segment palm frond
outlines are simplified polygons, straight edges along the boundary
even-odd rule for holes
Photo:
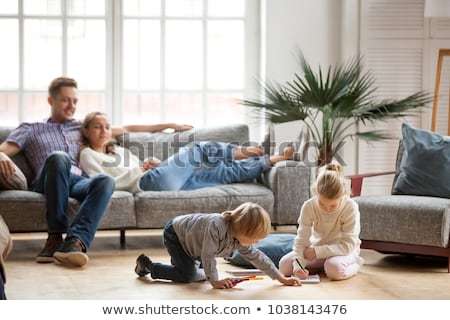
[[[378,101],[374,98],[376,89],[374,76],[371,72],[363,71],[361,57],[354,58],[343,64],[335,66],[330,66],[324,70],[320,65],[316,73],[300,51],[298,57],[301,72],[295,72],[293,80],[283,84],[266,82],[260,84],[264,91],[263,99],[244,100],[240,103],[246,106],[252,107],[259,111],[259,115],[275,123],[281,123],[299,120],[303,121],[310,133],[312,140],[316,142],[318,147],[328,149],[318,153],[332,154],[333,145],[340,143],[345,139],[355,137],[368,141],[382,140],[392,138],[383,131],[357,131],[357,124],[365,124],[408,116],[415,115],[424,107],[430,104],[433,100],[432,95],[424,92],[418,92],[401,99],[387,99]]]

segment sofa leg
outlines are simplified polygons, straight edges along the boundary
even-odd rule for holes
[[[125,229],[120,229],[120,246],[123,250],[125,247]]]

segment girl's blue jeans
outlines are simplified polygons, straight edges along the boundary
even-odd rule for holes
[[[140,178],[140,186],[142,190],[151,191],[165,191],[192,190],[205,187],[248,181],[259,177],[261,173],[271,168],[268,156],[248,158],[243,160],[234,160],[235,151],[237,146],[233,144],[220,142],[200,142],[187,147],[180,148],[178,153],[170,157],[158,167],[148,171]]]

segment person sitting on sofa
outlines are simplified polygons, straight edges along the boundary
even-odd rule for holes
[[[33,184],[33,190],[45,195],[47,220],[48,224],[48,237],[44,247],[36,258],[37,262],[53,262],[54,258],[64,264],[83,266],[89,261],[86,252],[94,238],[96,231],[114,190],[114,180],[109,176],[104,174],[89,178],[83,173],[76,160],[78,155],[81,125],[80,121],[74,119],[74,115],[78,101],[78,85],[74,79],[66,77],[60,77],[55,79],[50,83],[48,91],[48,102],[51,108],[51,114],[48,120],[43,122],[23,123],[13,130],[4,142],[0,146],[0,151],[9,157],[23,151],[37,177]],[[110,130],[113,136],[126,132],[137,131],[159,131],[169,128],[177,130],[191,130],[192,126],[168,123],[152,125],[135,125],[119,127]],[[3,179],[7,180],[13,176],[16,169],[10,159],[0,160],[0,175]],[[82,202],[73,220],[69,225],[68,216],[68,202],[70,196]],[[64,242],[62,233],[67,233]]]
[[[139,159],[128,150],[119,146],[111,147],[111,127],[107,116],[100,112],[94,112],[87,115],[83,123],[82,134],[82,145],[80,149],[80,164],[84,171],[91,177],[102,173],[106,173],[114,177],[117,190],[129,191],[133,193],[141,191],[165,191],[192,190],[205,187],[247,181],[257,178],[266,170],[279,161],[291,159],[295,150],[292,146],[286,147],[282,155],[264,155],[261,147],[242,147],[234,144],[221,142],[199,142],[180,148],[179,152],[173,155],[161,164],[156,159],[152,159],[153,165],[149,160],[144,168],[140,166]]]

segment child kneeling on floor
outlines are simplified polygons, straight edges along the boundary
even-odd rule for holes
[[[229,257],[236,250],[256,267],[272,278],[285,285],[301,285],[300,280],[294,277],[284,277],[270,259],[263,253],[251,246],[270,234],[271,222],[268,213],[258,204],[248,202],[241,205],[234,210],[221,213],[204,214],[198,213],[179,216],[170,221],[165,225],[163,233],[163,241],[171,257],[171,265],[153,262],[146,255],[142,254],[138,257],[135,272],[141,277],[150,274],[153,279],[162,279],[171,280],[175,282],[188,283],[195,281],[209,280],[213,288],[220,289],[230,288],[234,286],[231,278],[219,279],[215,257]],[[198,268],[201,263],[202,268]]]

